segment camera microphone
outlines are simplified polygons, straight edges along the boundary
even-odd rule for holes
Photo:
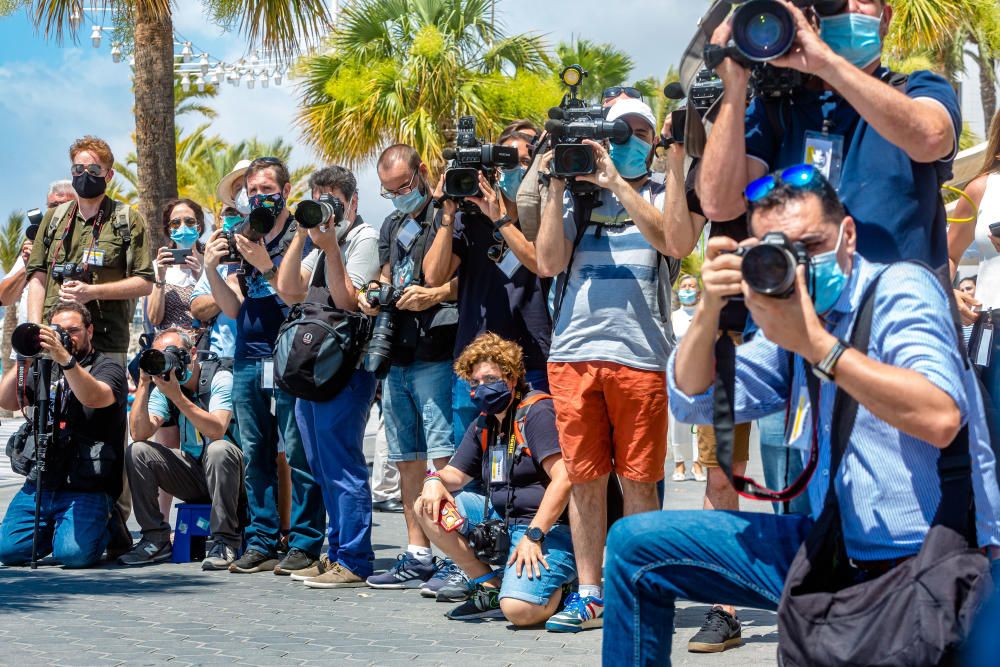
[[[561,107],[551,107],[548,112],[548,118],[554,120],[562,120],[566,117]]]
[[[550,119],[545,122],[544,127],[545,131],[554,137],[558,138],[565,135],[566,124],[562,120],[556,119]]]
[[[448,160],[453,160],[457,157],[457,153],[455,149],[451,147],[446,147],[448,148],[443,149],[442,154],[443,159]]]
[[[674,100],[682,100],[685,96],[683,87],[679,81],[668,83],[663,89],[663,93],[666,98]]]

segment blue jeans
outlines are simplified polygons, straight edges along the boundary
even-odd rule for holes
[[[435,362],[417,361],[407,366],[392,366],[384,383],[383,402],[385,432],[388,445],[388,460],[393,462],[423,461],[452,456],[455,450],[452,426],[452,365],[451,361]]]
[[[802,451],[785,445],[785,411],[780,411],[757,421],[760,436],[761,456],[766,486],[773,490],[783,489],[793,482],[803,472]],[[808,494],[804,492],[787,503],[787,513],[785,503],[772,503],[775,514],[809,514],[810,508]]]
[[[367,465],[363,450],[364,435],[369,409],[375,393],[376,382],[373,373],[360,369],[355,370],[347,386],[333,399],[321,403],[299,399],[295,412],[309,464],[319,485],[328,516],[327,538],[329,543],[328,555],[331,561],[340,563],[364,579],[373,573],[374,552],[371,541],[372,505]]]
[[[675,602],[677,598],[712,604],[722,600],[731,605],[775,610],[791,563],[813,522],[803,516],[721,511],[659,511],[626,517],[616,522],[608,534],[605,570],[605,601],[603,655],[604,664],[669,665],[674,621]]]
[[[43,491],[39,524],[38,558],[51,554],[67,568],[84,568],[92,566],[100,560],[109,539],[109,520],[115,500],[106,494],[65,491]],[[28,482],[17,492],[7,509],[0,531],[0,561],[5,565],[24,565],[31,561],[35,502],[35,488],[33,483]]]
[[[262,359],[241,359],[234,362],[232,398],[240,431],[240,444],[244,455],[245,477],[250,523],[245,532],[247,547],[266,554],[274,554],[278,545],[280,524],[277,508],[277,457],[279,449],[279,432],[287,461],[291,469],[292,487],[289,545],[315,557],[320,553],[323,541],[324,508],[319,488],[310,470],[294,415],[295,398],[279,389],[271,390],[261,388]],[[275,415],[271,414],[272,392],[275,399]]]
[[[460,445],[469,425],[479,416],[479,410],[471,400],[469,384],[456,375],[454,375],[452,394],[454,440],[456,448]],[[545,368],[536,370],[527,370],[525,379],[531,389],[546,392],[550,391]]]
[[[542,606],[546,605],[563,584],[573,582],[577,576],[570,527],[565,524],[555,524],[546,535],[542,549],[548,563],[548,569],[541,567],[541,577],[529,578],[527,568],[522,570],[522,576],[518,578],[516,565],[506,565],[500,589],[500,599],[511,598]],[[456,507],[460,514],[467,519],[460,530],[466,536],[473,526],[484,521],[484,496],[466,491],[455,495]],[[527,523],[509,526],[511,543],[508,560],[528,528]],[[501,518],[491,506],[489,519]]]

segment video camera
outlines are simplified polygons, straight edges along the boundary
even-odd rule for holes
[[[456,148],[446,148],[442,154],[444,159],[452,161],[445,173],[444,194],[454,199],[479,196],[481,192],[479,186],[479,174],[483,173],[492,180],[493,171],[497,168],[509,169],[519,165],[519,157],[516,148],[485,143],[476,136],[476,122],[474,116],[461,116],[458,121]]]
[[[632,132],[630,127],[622,118],[611,122],[606,120],[607,108],[589,105],[577,96],[578,87],[587,73],[578,65],[570,65],[559,76],[569,88],[560,105],[549,110],[549,119],[545,124],[545,130],[554,140],[554,153],[550,166],[551,176],[569,179],[576,176],[595,173],[596,163],[592,147],[582,143],[584,139],[599,141],[608,140],[617,144],[624,144],[630,139]]]
[[[152,348],[144,350],[140,353],[138,364],[142,371],[151,376],[158,376],[169,381],[172,372],[180,382],[184,376],[191,361],[191,356],[187,350],[174,346],[168,346],[163,351]]]
[[[758,293],[778,298],[787,298],[794,292],[797,266],[802,265],[806,267],[808,283],[809,257],[804,244],[797,242],[791,242],[783,232],[771,232],[766,234],[758,245],[751,247],[741,247],[733,253],[743,257],[742,268],[743,278],[751,289]]]
[[[687,111],[689,106],[697,111],[699,118],[706,118],[709,112],[724,93],[724,86],[721,79],[715,71],[706,67],[699,70],[695,81],[688,91],[686,104],[671,113],[671,124],[672,142],[683,144],[685,131],[687,123]],[[667,99],[680,100],[685,99],[683,87],[679,82],[673,82],[665,86],[663,93]]]
[[[11,345],[15,352],[22,357],[32,358],[43,355],[40,337],[41,327],[37,324],[28,322],[18,325],[11,334]],[[67,351],[72,352],[73,343],[68,333],[58,325],[53,324],[49,326],[57,335],[61,344]]]
[[[707,44],[704,49],[705,64],[713,70],[728,56],[751,70],[751,85],[755,95],[763,97],[777,97],[789,94],[802,85],[805,77],[798,71],[776,68],[767,63],[786,54],[793,46],[797,31],[792,13],[779,0],[750,0],[739,5],[733,13],[732,22],[732,40],[725,46]],[[819,16],[829,16],[841,13],[847,5],[847,0],[792,0],[796,6],[813,12]]]
[[[76,281],[89,284],[93,283],[93,274],[89,267],[81,263],[66,262],[53,265],[50,274],[52,280],[61,285],[66,281]]]
[[[390,355],[395,331],[393,319],[396,304],[403,294],[403,290],[395,288],[392,285],[373,281],[366,290],[365,297],[371,307],[379,307],[380,311],[375,321],[372,334],[364,364],[366,370],[375,374],[377,378],[384,379],[388,373],[391,363]]]
[[[324,225],[337,224],[343,220],[344,210],[344,204],[340,199],[330,194],[324,194],[315,200],[303,200],[296,208],[294,217],[300,226],[306,229],[312,229]]]
[[[227,239],[229,246],[229,254],[221,259],[222,263],[242,263],[244,259],[235,242],[235,234],[241,234],[253,243],[261,241],[273,228],[276,223],[276,217],[271,207],[259,207],[252,210],[243,222],[228,230],[223,231],[222,236]]]
[[[29,225],[25,229],[24,233],[27,240],[34,241],[44,216],[42,212],[38,207],[27,211],[26,216]]]

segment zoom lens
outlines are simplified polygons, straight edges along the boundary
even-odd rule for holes
[[[41,352],[40,335],[40,329],[39,325],[32,323],[22,323],[16,327],[12,333],[11,340],[12,348],[20,355],[24,357],[33,357],[38,356]]]
[[[743,278],[754,291],[765,295],[777,297],[786,297],[794,291],[796,265],[796,259],[788,250],[782,247],[764,243],[748,249],[743,259],[742,266]]]
[[[733,17],[733,42],[742,55],[754,62],[766,62],[782,56],[790,50],[794,41],[796,30],[793,17],[787,8],[775,0],[751,0],[737,9]]]
[[[559,144],[555,147],[553,159],[553,173],[558,176],[563,177],[581,175],[593,173],[596,166],[592,148],[583,144]]]
[[[142,371],[151,376],[162,376],[167,370],[168,363],[166,356],[162,351],[154,349],[147,349],[140,354],[138,364]]]
[[[444,191],[448,196],[456,198],[474,197],[480,195],[479,184],[479,169],[468,167],[455,167],[447,170],[445,177]]]

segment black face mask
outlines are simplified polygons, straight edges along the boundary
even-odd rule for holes
[[[84,173],[73,177],[72,185],[74,189],[81,198],[88,199],[97,198],[105,193],[107,186],[107,182],[105,177],[94,176],[85,171]]]

